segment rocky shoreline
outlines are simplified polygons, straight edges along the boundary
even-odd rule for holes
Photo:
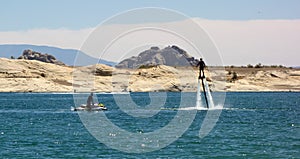
[[[195,92],[197,87],[197,69],[192,67],[174,67],[162,65],[135,69],[116,68],[100,64],[88,66],[77,67],[73,67],[42,62],[34,60],[0,58],[0,92],[61,92],[65,93],[80,92],[153,92],[158,91],[191,92]],[[248,91],[258,92],[265,91],[283,91],[287,92],[291,91],[296,92],[300,92],[300,69],[290,68],[253,68],[229,67],[223,68],[209,67],[206,73],[211,91],[227,91],[231,92]]]

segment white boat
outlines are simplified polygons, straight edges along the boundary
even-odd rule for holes
[[[98,104],[94,104],[93,106],[89,107],[86,106],[86,104],[83,104],[78,107],[73,108],[72,110],[75,111],[106,111],[107,109],[104,104],[100,103]]]

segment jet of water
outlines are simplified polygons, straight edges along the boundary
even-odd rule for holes
[[[207,93],[208,99],[209,108],[214,108],[214,104],[212,96],[207,82],[205,78],[203,80],[205,87]]]
[[[212,96],[207,82],[205,78],[203,80],[202,78],[204,85],[208,98],[208,102],[209,108],[213,108],[215,107],[214,104]],[[204,108],[205,107],[201,106],[201,96],[200,87],[201,89],[200,79],[198,79],[197,92],[196,105],[196,109]]]
[[[200,84],[200,79],[198,79],[197,93],[196,104],[196,108],[199,109],[201,108],[201,98],[200,89],[201,85]]]

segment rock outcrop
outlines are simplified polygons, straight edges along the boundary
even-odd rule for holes
[[[40,53],[29,49],[25,50],[24,50],[22,55],[19,57],[18,58],[18,59],[35,60],[47,63],[52,63],[58,65],[66,65],[62,62],[57,60],[54,56],[47,54]]]
[[[136,56],[126,59],[122,61],[117,65],[114,67],[121,68],[138,68],[142,66],[154,66],[158,65],[177,66],[195,66],[198,62],[199,61],[190,55],[185,51],[177,46],[173,45],[174,46],[169,46],[162,49],[160,49],[157,47],[152,47],[149,49],[142,52],[136,57]]]

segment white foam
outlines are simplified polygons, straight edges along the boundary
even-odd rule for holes
[[[197,93],[196,96],[197,94],[196,101],[196,106],[199,110],[201,107],[201,100],[200,87],[200,79],[198,79]]]
[[[197,107],[198,106],[195,107],[191,107],[179,108],[176,110],[218,110],[227,109],[229,108],[224,108],[223,105],[217,105],[211,108]]]

